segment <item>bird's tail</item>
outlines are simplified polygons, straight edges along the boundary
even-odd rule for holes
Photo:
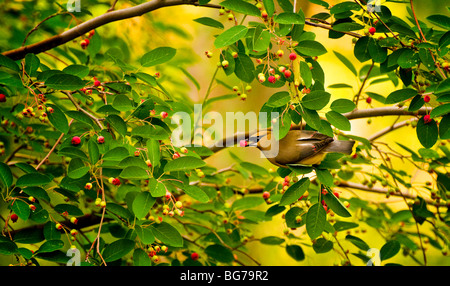
[[[325,152],[334,152],[346,154],[352,154],[353,152],[353,147],[356,146],[356,141],[334,140],[336,141],[331,142],[327,147],[322,150]]]

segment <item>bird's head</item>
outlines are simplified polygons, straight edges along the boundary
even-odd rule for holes
[[[251,135],[247,138],[243,140],[241,140],[240,145],[242,147],[256,147],[260,149],[260,150],[264,150],[265,148],[270,147],[270,143],[269,142],[271,139],[271,131],[265,130],[263,131],[259,131]]]

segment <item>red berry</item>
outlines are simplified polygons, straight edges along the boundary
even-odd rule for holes
[[[94,86],[98,87],[99,86],[101,85],[101,82],[97,80],[94,81]]]
[[[270,198],[270,193],[266,191],[265,191],[262,196],[263,196],[264,199],[266,199]]]
[[[167,118],[168,114],[168,113],[164,111],[160,113],[160,114],[163,119],[166,118]]]
[[[428,103],[430,100],[431,99],[429,95],[425,95],[423,98],[424,102]]]
[[[10,217],[11,221],[15,223],[18,219],[18,215],[13,213]]]
[[[29,207],[32,211],[35,211],[36,208],[37,207],[32,204],[30,204]]]
[[[292,75],[292,72],[289,70],[285,70],[287,71],[284,71],[284,75],[287,79],[288,78]]]
[[[195,261],[196,260],[198,260],[199,256],[199,254],[195,252],[191,254],[191,259]]]
[[[79,145],[81,142],[81,140],[79,136],[74,136],[71,141],[72,145]]]
[[[270,76],[269,75],[268,80],[270,83],[275,83],[276,82],[276,78],[274,76]]]
[[[422,118],[424,119],[424,123],[427,124],[431,122],[432,120],[430,116],[431,115],[426,115]]]
[[[376,32],[376,28],[374,27],[370,27],[369,29],[369,33],[372,35],[374,35]]]
[[[372,101],[372,98],[370,97],[369,96],[366,100],[366,101],[369,105]]]
[[[6,95],[2,94],[0,94],[0,102],[6,102]]]
[[[87,48],[87,46],[88,46],[90,42],[89,39],[85,39],[81,41],[80,44],[83,49]]]
[[[99,136],[97,139],[97,140],[99,144],[103,144],[105,142],[105,138],[103,136]]]
[[[180,154],[177,152],[175,152],[172,157],[174,158],[172,159],[176,159],[180,157]]]
[[[296,59],[297,57],[297,56],[294,52],[289,55],[289,59],[292,61]]]
[[[120,179],[119,178],[115,178],[112,180],[112,184],[118,186],[121,184]]]

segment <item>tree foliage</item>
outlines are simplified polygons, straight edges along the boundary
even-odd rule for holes
[[[271,95],[261,108],[260,112],[280,112],[280,139],[292,128],[311,129],[342,140],[355,140],[358,144],[353,155],[329,154],[320,165],[267,169],[234,155],[232,149],[203,146],[174,146],[170,136],[177,126],[170,118],[181,110],[194,119],[194,103],[185,90],[187,81],[200,90],[200,83],[188,70],[192,50],[182,46],[149,46],[145,52],[135,56],[126,41],[115,34],[99,32],[101,26],[64,44],[56,44],[58,37],[42,39],[57,60],[31,47],[10,53],[15,48],[28,45],[41,30],[50,35],[58,35],[72,18],[79,20],[96,19],[88,9],[69,14],[64,6],[47,3],[39,17],[10,28],[0,59],[0,93],[6,95],[0,106],[2,151],[0,173],[3,212],[0,254],[17,258],[15,264],[67,263],[66,250],[72,246],[81,251],[81,265],[261,265],[248,249],[248,244],[255,243],[281,249],[296,263],[307,260],[305,251],[334,254],[341,265],[366,265],[370,260],[369,249],[379,247],[381,263],[404,254],[412,264],[426,265],[430,247],[445,256],[449,246],[449,221],[448,202],[450,187],[448,168],[450,152],[446,143],[450,136],[450,88],[448,56],[450,41],[449,16],[441,14],[419,19],[408,0],[403,6],[407,13],[405,19],[395,16],[386,4],[369,13],[366,1],[343,1],[333,6],[324,1],[310,0],[311,5],[320,5],[321,13],[307,15],[289,0],[264,1],[226,0],[218,3],[178,1],[177,5],[197,5],[199,9],[217,9],[217,17],[198,17],[194,23],[216,31],[216,37],[209,39],[206,57],[212,58],[209,64],[217,67],[210,84],[221,84],[230,93],[212,96],[210,87],[204,96],[202,109],[207,110],[212,104],[254,96],[250,90],[258,86]],[[357,84],[342,83],[326,86],[327,71],[321,67],[320,56],[331,54],[354,75]],[[400,120],[368,139],[352,131],[351,119],[395,116]],[[420,146],[414,148],[399,138],[391,145],[378,139],[405,126],[417,136]],[[29,15],[35,0],[18,4],[2,3],[5,20]],[[353,47],[352,58],[327,47],[316,34],[328,30],[328,38]],[[279,219],[285,231],[263,237],[254,236],[253,229]],[[229,152],[235,162],[230,168],[218,169],[207,159],[218,152]],[[378,245],[370,245],[357,233],[375,229],[386,240]],[[403,170],[406,165],[428,174],[428,181],[417,185],[413,173]],[[394,88],[377,93],[366,90],[367,86],[390,82]],[[334,98],[333,91],[341,89],[355,89],[353,98]],[[379,193],[378,200],[369,200],[342,190]],[[232,177],[251,181],[251,187],[233,184]],[[183,36],[184,30],[155,23],[161,30],[170,29]],[[401,208],[391,206],[388,199],[401,198]],[[185,76],[180,79],[169,75],[175,71]],[[191,132],[197,131],[196,122],[192,121]],[[228,82],[217,79],[224,74]]]

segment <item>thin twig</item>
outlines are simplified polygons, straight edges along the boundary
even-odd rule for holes
[[[64,136],[65,134],[66,133],[61,133],[60,137],[57,140],[52,148],[47,154],[39,163],[36,167],[35,169],[38,170],[42,164],[46,161],[56,148],[56,147],[60,142]],[[72,118],[68,124],[70,126],[74,120]]]

